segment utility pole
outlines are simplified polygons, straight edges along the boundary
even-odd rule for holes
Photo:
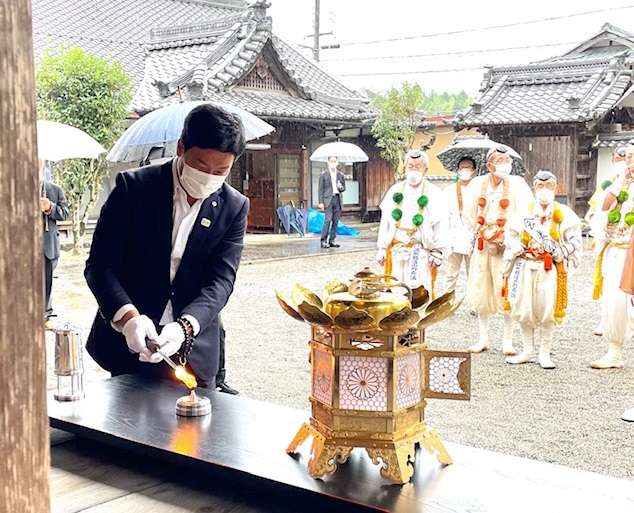
[[[316,62],[319,62],[320,39],[320,0],[315,0],[314,19],[313,47],[313,55]]]
[[[336,43],[328,45],[320,45],[320,36],[329,35],[335,35],[332,31],[324,33],[320,33],[320,0],[315,0],[313,28],[313,34],[305,36],[305,38],[312,37],[314,42],[311,46],[299,44],[299,47],[311,49],[315,61],[319,62],[321,49],[336,49],[340,48],[340,44]]]

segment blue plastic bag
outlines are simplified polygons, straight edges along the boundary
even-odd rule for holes
[[[325,213],[312,209],[308,209],[308,232],[313,233],[320,234],[324,223],[325,217]],[[360,231],[346,226],[340,221],[339,222],[337,228],[337,235],[352,236],[359,235]]]

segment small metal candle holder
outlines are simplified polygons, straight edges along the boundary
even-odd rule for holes
[[[176,414],[185,417],[197,417],[211,414],[211,404],[209,398],[202,396],[197,396],[194,390],[191,390],[190,395],[181,397],[177,400],[176,407]]]
[[[175,377],[181,380],[190,390],[190,395],[181,397],[177,400],[176,407],[176,415],[184,417],[196,417],[205,416],[211,414],[211,405],[210,400],[206,397],[197,396],[194,389],[197,387],[197,382],[194,376],[188,373],[184,366],[185,362],[181,362],[183,365],[177,365],[167,356],[161,350],[161,346],[155,341],[147,340],[147,344],[151,351],[158,354],[174,371]]]
[[[83,382],[83,349],[80,335],[78,329],[72,326],[68,322],[55,329],[55,368],[54,372],[57,377],[57,387],[53,397],[59,401],[78,401],[84,397]]]

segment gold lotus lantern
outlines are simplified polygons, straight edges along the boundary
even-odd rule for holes
[[[390,276],[380,276],[365,268],[346,285],[336,280],[326,286],[323,300],[315,293],[300,285],[294,286],[289,299],[276,290],[278,301],[286,313],[298,320],[311,324],[310,354],[312,390],[311,396],[312,410],[310,421],[303,424],[287,449],[291,454],[312,435],[313,439],[308,469],[311,476],[317,478],[336,471],[337,465],[345,462],[355,447],[365,448],[374,463],[382,462],[381,476],[397,483],[405,483],[412,477],[414,470],[415,444],[420,443],[443,464],[450,464],[452,460],[435,432],[426,427],[424,412],[427,397],[468,400],[470,396],[470,353],[426,350],[424,328],[451,316],[461,303],[453,291],[431,301],[424,287],[412,290]]]

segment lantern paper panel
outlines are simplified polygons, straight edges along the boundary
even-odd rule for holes
[[[424,396],[428,398],[467,400],[470,398],[470,372],[471,354],[458,352],[426,351],[422,352],[424,374],[423,383]]]
[[[324,351],[315,350],[313,354],[314,361],[313,374],[313,396],[320,402],[329,406],[333,406],[333,368],[332,355]]]
[[[388,359],[382,358],[351,356],[341,356],[339,360],[340,366],[339,388],[340,400],[340,408],[354,410],[381,411],[387,411]]]
[[[420,358],[419,354],[410,354],[397,359],[397,409],[406,408],[418,404],[422,400],[421,385],[421,373]]]

